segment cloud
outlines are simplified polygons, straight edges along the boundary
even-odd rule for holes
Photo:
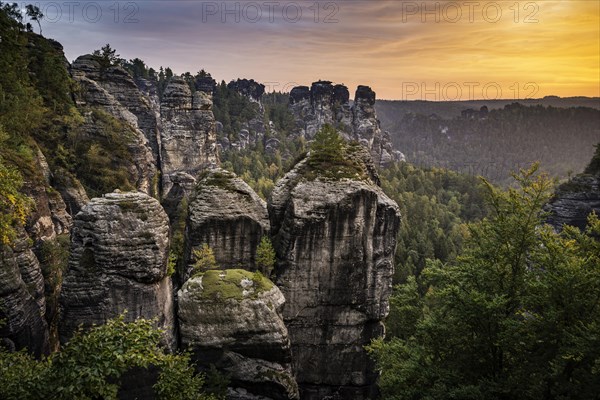
[[[211,2],[195,1],[144,1],[133,2],[79,2],[71,21],[64,17],[65,3],[56,2],[63,8],[63,16],[57,23],[43,22],[44,34],[61,41],[70,60],[109,43],[125,58],[139,57],[154,67],[170,66],[178,73],[205,68],[218,78],[227,80],[244,76],[267,82],[294,82],[307,84],[319,78],[348,84],[352,88],[359,84],[370,84],[383,98],[402,98],[402,82],[414,82],[432,85],[453,82],[498,82],[503,88],[535,82],[539,87],[539,95],[599,95],[600,55],[600,5],[595,1],[451,1],[321,1],[226,1]],[[103,12],[98,22],[90,22],[97,7]],[[41,2],[43,10],[51,2]]]

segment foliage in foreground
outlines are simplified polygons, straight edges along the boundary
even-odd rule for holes
[[[536,177],[533,168],[515,176],[521,188],[502,192],[488,185],[489,200],[492,210],[490,217],[469,227],[470,233],[463,252],[456,260],[445,265],[439,262],[430,262],[419,278],[428,290],[424,297],[419,297],[416,279],[412,278],[398,288],[392,306],[396,315],[396,337],[388,341],[376,340],[368,348],[381,371],[380,384],[385,399],[536,399],[597,399],[600,392],[600,243],[596,239],[600,234],[600,220],[592,214],[586,233],[567,226],[559,235],[543,222],[542,207],[548,199],[552,185],[546,177]]]
[[[0,399],[39,399],[43,398],[88,400],[95,399],[117,399],[121,376],[127,371],[135,367],[144,368],[155,366],[161,370],[159,379],[154,388],[159,399],[180,400],[207,400],[215,398],[201,392],[204,382],[204,375],[196,374],[187,354],[176,355],[166,354],[160,346],[161,332],[155,328],[150,320],[139,319],[128,324],[122,315],[101,326],[94,327],[87,332],[78,331],[62,350],[42,360],[36,360],[24,351],[9,353],[0,349]]]
[[[23,184],[23,178],[20,172],[14,168],[4,165],[1,155],[0,158],[0,245],[7,245],[12,243],[16,236],[15,228],[20,225],[24,224],[31,202],[26,196],[19,192]],[[0,126],[0,146],[4,144],[5,135]]]

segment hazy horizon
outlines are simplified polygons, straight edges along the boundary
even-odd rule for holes
[[[359,1],[149,1],[133,2],[82,1],[78,2],[36,2],[45,14],[42,24],[43,34],[62,43],[69,62],[108,43],[125,59],[140,58],[153,68],[170,67],[177,74],[205,69],[218,81],[240,78],[252,78],[266,85],[268,91],[288,91],[292,86],[307,85],[321,79],[347,85],[352,93],[359,84],[372,86],[379,99],[447,101],[541,98],[552,95],[563,97],[600,97],[600,4],[594,1]]]

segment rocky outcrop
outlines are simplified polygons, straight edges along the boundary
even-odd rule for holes
[[[243,95],[256,102],[260,102],[261,98],[265,91],[265,86],[257,82],[252,79],[238,79],[234,81],[231,81],[227,86],[229,89],[234,90]]]
[[[232,150],[242,150],[256,145],[264,140],[267,130],[264,120],[265,111],[261,99],[265,91],[265,86],[251,79],[238,79],[228,83],[227,87],[229,91],[235,92],[248,100],[250,104],[245,104],[244,109],[245,119],[239,120],[239,130],[236,132],[225,132],[221,123],[218,131],[218,141],[219,147],[225,151]]]
[[[284,302],[284,298],[279,289],[268,279],[244,270],[232,269],[228,270],[212,270],[191,278],[186,282],[178,293],[180,338],[182,347],[191,349],[201,369],[213,364],[221,371],[230,375],[229,399],[298,399],[298,389],[291,372],[290,363],[290,345],[286,328],[281,315],[281,308]]]
[[[216,166],[219,161],[217,152],[215,122],[212,110],[212,96],[206,92],[198,91],[192,94],[187,83],[180,77],[173,77],[165,89],[161,105],[161,136],[162,192],[167,195],[175,183],[173,176],[183,172],[192,176],[196,175],[202,170],[211,166]]]
[[[158,123],[159,123],[159,109],[150,96],[142,91],[128,72],[119,66],[109,68],[103,76],[101,83],[104,88],[123,106],[129,111],[136,116],[138,128],[144,133],[152,153],[154,165],[160,166],[160,139]]]
[[[51,182],[52,186],[59,192],[65,204],[67,213],[68,213],[69,217],[75,215],[89,202],[89,198],[85,190],[80,181],[75,178],[71,173],[63,169],[59,168],[52,177]]]
[[[564,225],[569,225],[577,227],[582,231],[586,229],[588,216],[593,212],[600,216],[600,144],[598,144],[594,155],[590,163],[582,174],[576,176],[558,187],[549,203],[545,206],[544,211],[548,212],[547,222],[553,226],[556,231],[560,231]]]
[[[98,124],[97,117],[90,109],[99,109],[108,114],[127,126],[129,132],[123,132],[127,137],[127,147],[131,156],[131,161],[127,167],[129,174],[137,189],[149,194],[156,194],[155,182],[157,178],[158,170],[157,156],[153,151],[153,147],[159,144],[150,144],[145,134],[140,128],[139,122],[142,121],[150,136],[155,135],[156,121],[152,122],[153,112],[128,73],[121,68],[111,68],[106,71],[101,71],[100,66],[89,54],[78,58],[71,66],[71,74],[80,87],[76,97],[76,103],[86,119],[81,131],[89,138],[100,138],[106,136],[103,130],[102,124]],[[128,107],[140,115],[139,119]]]
[[[91,200],[75,218],[71,241],[71,253],[60,296],[61,318],[59,332],[61,342],[66,342],[81,323],[86,327],[94,324],[102,324],[126,311],[126,319],[130,321],[138,317],[158,319],[157,326],[165,330],[165,343],[173,345],[173,307],[171,279],[167,274],[167,262],[169,243],[169,231],[168,218],[158,202],[145,194],[132,192],[124,193],[116,192]]]
[[[296,119],[296,132],[309,139],[312,139],[316,133],[324,124],[328,124],[338,128],[348,141],[353,138],[351,129],[352,117],[351,110],[348,104],[349,96],[347,88],[341,85],[334,85],[328,81],[319,81],[312,84],[311,88],[303,86],[293,88],[290,93],[290,108]]]
[[[274,244],[277,254],[276,283],[286,298],[283,314],[292,344],[293,368],[303,399],[346,398],[361,399],[374,395],[376,374],[373,365],[363,348],[373,339],[383,335],[382,321],[389,311],[388,299],[391,293],[394,255],[400,218],[397,204],[387,197],[375,183],[376,179],[372,167],[363,166],[369,173],[360,179],[316,179],[305,159],[277,183],[269,203],[269,210]]]
[[[10,350],[17,350],[26,348],[37,357],[48,353],[50,349],[48,327],[43,315],[45,308],[45,303],[40,297],[40,292],[43,296],[43,281],[37,260],[21,237],[17,243],[15,252],[9,246],[0,246],[0,322],[0,343]]]
[[[580,175],[571,179],[570,181],[559,186],[549,204],[545,207],[545,211],[549,212],[547,222],[553,226],[557,231],[561,230],[563,225],[569,225],[577,227],[582,230],[586,229],[588,216],[593,212],[600,216],[600,175],[596,176],[592,175]]]
[[[216,87],[216,82],[209,74],[205,76],[197,76],[195,80],[195,86],[196,90],[201,91],[208,93],[212,95]]]
[[[26,178],[21,191],[32,200],[32,206],[27,216],[25,227],[17,227],[17,236],[10,246],[0,246],[0,300],[0,338],[11,349],[20,349],[26,347],[37,356],[48,353],[50,349],[50,333],[47,321],[52,319],[54,310],[47,298],[47,292],[55,288],[44,274],[49,274],[50,267],[47,263],[42,266],[47,245],[55,242],[59,235],[68,235],[72,226],[72,219],[60,193],[50,185],[56,180],[41,149],[35,148],[30,171],[25,174]]]
[[[33,251],[30,245],[30,240],[24,231],[15,242],[12,247],[14,256],[18,265],[20,276],[26,286],[29,293],[38,306],[40,315],[45,317],[46,309],[46,302],[44,280],[40,263]]]
[[[45,158],[41,151],[38,150],[35,162],[35,167],[38,174],[25,182],[22,191],[36,203],[28,215],[26,227],[27,233],[34,243],[38,243],[41,241],[53,240],[57,235],[68,233],[72,223],[72,219],[67,211],[66,206],[59,192],[58,192],[50,186],[51,173]]]
[[[296,119],[296,133],[310,139],[326,124],[334,126],[346,140],[356,140],[369,149],[376,165],[383,166],[391,162],[404,160],[404,155],[399,151],[394,149],[389,133],[382,131],[374,107],[376,94],[367,86],[358,86],[356,91],[353,106],[349,105],[349,91],[345,85],[334,85],[328,81],[319,81],[313,83],[311,87],[301,86],[293,88],[290,93],[290,109]]]
[[[103,71],[93,56],[88,54],[78,57],[71,66],[71,73],[77,79],[83,76],[96,82],[103,88],[123,107],[136,116],[136,125],[144,134],[152,153],[154,164],[159,166],[159,156],[160,138],[158,132],[159,110],[151,94],[153,86],[148,80],[145,85],[136,83],[131,75],[123,68],[119,66],[110,67]]]
[[[251,271],[256,269],[255,262],[256,249],[263,235],[267,235],[269,231],[269,220],[265,202],[240,178],[233,173],[222,169],[213,169],[206,172],[198,182],[190,199],[185,238],[186,242],[185,248],[186,270],[181,276],[187,276],[195,260],[193,251],[205,243],[213,249],[217,263],[223,268],[243,268]]]

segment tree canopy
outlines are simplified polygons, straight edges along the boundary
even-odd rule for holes
[[[374,341],[369,348],[381,371],[380,385],[385,399],[548,399],[597,399],[600,391],[600,243],[593,236],[600,234],[600,221],[596,215],[590,216],[587,232],[568,227],[559,234],[543,223],[545,215],[541,209],[551,194],[552,182],[533,168],[515,175],[519,188],[503,192],[487,184],[491,213],[488,218],[470,225],[463,252],[453,261],[445,263],[430,261],[418,279],[427,289],[426,296],[420,297],[417,291],[417,279],[413,277],[397,288],[392,304],[395,320],[392,339]]]

